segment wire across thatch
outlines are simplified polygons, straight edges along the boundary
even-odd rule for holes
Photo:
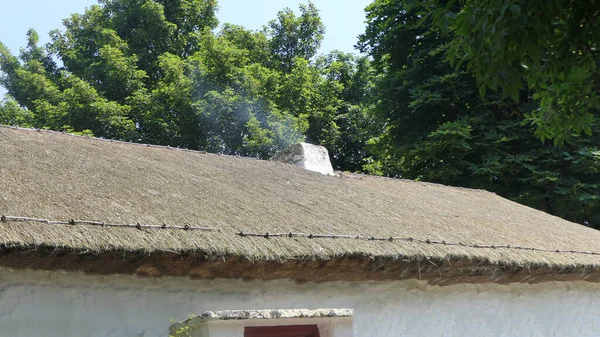
[[[0,245],[16,250],[40,246],[99,254],[112,251],[155,253],[168,252],[217,256],[232,256],[265,261],[282,261],[298,259],[328,260],[349,256],[357,256],[417,261],[421,259],[483,261],[493,264],[578,270],[598,270],[600,232],[512,202],[485,191],[465,189],[405,180],[352,175],[326,176],[283,163],[148,146],[141,146],[55,133],[0,127],[0,215],[49,221],[29,221],[12,218],[0,224]],[[71,219],[83,219],[91,224],[71,223]],[[104,226],[100,224],[130,224],[126,226]],[[201,227],[209,230],[184,230]]]

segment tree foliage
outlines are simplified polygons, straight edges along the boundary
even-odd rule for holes
[[[325,28],[318,14],[318,10],[310,1],[308,5],[300,5],[300,10],[301,14],[298,18],[293,11],[288,8],[278,13],[276,20],[272,20],[264,29],[265,34],[269,37],[269,45],[274,64],[285,72],[291,72],[295,58],[311,59],[315,55],[321,43],[325,32]]]
[[[367,98],[372,74],[366,59],[335,52],[328,56],[316,57],[325,29],[314,4],[300,5],[298,17],[292,9],[284,9],[260,31],[250,31],[240,26],[225,24],[217,31],[216,0],[102,0],[81,14],[74,14],[63,21],[65,29],[51,32],[51,43],[39,47],[36,31],[28,31],[28,46],[16,58],[0,43],[1,82],[10,95],[2,104],[0,118],[2,123],[87,133],[96,136],[183,147],[227,154],[267,158],[287,144],[307,139],[327,146],[334,157],[336,168],[358,170],[362,167],[362,152],[369,136],[359,124],[367,122]],[[348,137],[345,130],[362,130]],[[343,82],[336,79],[337,75],[346,77]]]
[[[536,126],[536,135],[542,139],[553,138],[556,144],[561,144],[582,133],[591,135],[600,109],[600,11],[597,0],[585,0],[581,1],[561,0],[529,1],[525,0],[466,0],[459,10],[451,10],[447,7],[440,8],[436,14],[436,22],[453,34],[448,49],[449,59],[455,63],[466,62],[468,68],[475,73],[482,94],[488,89],[495,91],[501,89],[504,96],[519,99],[519,90],[527,88],[533,91],[533,98],[540,105],[526,115],[526,121]]]
[[[395,1],[377,0],[367,8],[368,25],[365,34],[361,35],[359,46],[373,57],[376,69],[381,72],[375,113],[386,121],[385,132],[372,140],[372,149],[377,160],[369,165],[370,171],[382,174],[466,187],[487,189],[508,198],[568,219],[600,228],[600,199],[597,194],[600,184],[600,139],[596,129],[593,135],[574,138],[562,148],[540,142],[528,123],[527,111],[536,111],[539,101],[529,96],[530,88],[517,91],[518,103],[504,97],[501,92],[490,90],[484,98],[480,94],[480,86],[467,65],[457,67],[446,62],[447,51],[452,48],[453,36],[443,31],[435,24],[440,8],[449,13],[459,12],[461,8],[451,7],[448,3],[431,6],[433,2],[414,0]]]

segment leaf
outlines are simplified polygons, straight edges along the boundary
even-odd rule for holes
[[[519,5],[515,4],[511,4],[509,8],[511,12],[515,14],[516,15],[520,15],[521,11]]]

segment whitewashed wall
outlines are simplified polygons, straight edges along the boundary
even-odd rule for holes
[[[415,336],[513,336],[517,337],[552,336],[600,336],[600,286],[587,283],[547,283],[539,285],[468,285],[435,287],[411,281],[364,284],[340,283],[314,284],[310,283],[298,284],[287,281],[262,282],[226,281],[203,281],[173,278],[143,279],[130,276],[101,277],[62,273],[11,271],[0,269],[0,336],[21,337],[41,336],[50,337],[85,336],[151,337],[168,335],[168,327],[172,318],[181,319],[210,310],[296,308],[354,308],[354,337]]]

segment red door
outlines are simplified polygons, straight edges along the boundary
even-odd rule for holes
[[[317,325],[294,325],[292,326],[280,326],[258,327],[245,327],[244,337],[320,337]]]

